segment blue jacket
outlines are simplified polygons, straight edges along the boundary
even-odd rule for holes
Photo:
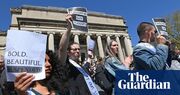
[[[168,55],[168,46],[160,44],[157,45],[156,48],[152,45],[148,43],[141,43],[137,44],[134,48],[133,53],[133,59],[135,67],[135,70],[162,70],[166,68],[166,66],[167,62],[166,62]]]
[[[126,68],[125,65],[116,58],[114,57],[108,57],[106,58],[105,59],[105,67],[108,72],[113,76],[115,77],[115,71],[118,70],[128,70],[127,66]]]

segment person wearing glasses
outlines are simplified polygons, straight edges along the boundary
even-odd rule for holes
[[[166,38],[161,35],[156,36],[156,31],[155,27],[152,23],[146,22],[141,22],[137,28],[137,32],[140,40],[138,44],[134,47],[133,52],[133,59],[134,59],[133,63],[135,67],[133,68],[136,70],[164,70],[166,67],[168,55],[168,46],[166,44]]]
[[[70,39],[72,24],[71,26],[72,21],[72,17],[73,16],[69,15],[66,17],[67,25],[67,31],[63,34],[59,44],[59,47],[57,55],[58,57],[58,64],[56,64],[55,71],[55,76],[59,81],[60,92],[64,95],[99,95],[99,94],[89,74],[88,70],[86,70],[82,65],[81,67],[81,62],[79,61],[80,53],[80,47],[79,43],[75,42],[70,42],[69,44],[69,37]]]
[[[61,84],[63,84],[63,82],[58,80],[56,75],[57,68],[58,69],[56,65],[60,62],[67,60],[63,57],[66,56],[67,49],[64,49],[67,43],[66,40],[70,38],[66,35],[70,35],[71,29],[71,18],[73,18],[69,15],[67,15],[65,19],[66,19],[67,25],[67,30],[63,35],[60,41],[60,48],[58,52],[57,51],[58,55],[54,55],[54,53],[49,51],[46,52],[45,63],[45,68],[46,78],[44,80],[32,81],[34,78],[34,76],[26,73],[23,73],[16,77],[14,84],[15,89],[18,94],[19,95],[71,95],[68,92],[66,93],[63,92],[63,90],[60,90],[62,88]],[[65,76],[65,72],[64,71],[58,71],[63,73]],[[64,76],[60,75],[58,77],[61,77],[63,79],[62,77]],[[62,91],[62,93],[60,92]]]

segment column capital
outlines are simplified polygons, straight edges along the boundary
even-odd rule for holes
[[[47,34],[55,34],[55,32],[49,32],[51,31],[47,32]]]
[[[111,37],[113,35],[109,34],[106,34],[106,37],[109,37],[107,36]]]
[[[73,35],[78,35],[79,37],[80,33],[73,33]]]
[[[92,36],[92,33],[87,33],[84,35],[88,36]]]
[[[121,37],[123,35],[115,35],[115,37]]]
[[[128,36],[124,35],[119,36],[121,37],[119,38],[124,39],[126,38],[127,40]]]
[[[96,36],[102,36],[102,34],[96,34]]]

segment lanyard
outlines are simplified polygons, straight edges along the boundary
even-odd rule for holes
[[[74,66],[82,73],[87,85],[89,90],[92,95],[99,95],[98,91],[95,86],[90,76],[82,69],[80,65],[79,65],[74,61],[71,59],[69,59],[69,62]]]

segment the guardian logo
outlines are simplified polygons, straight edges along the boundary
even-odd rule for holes
[[[171,89],[170,82],[159,82],[155,80],[157,79],[149,79],[151,78],[147,75],[140,75],[139,72],[135,72],[137,73],[128,73],[128,77],[130,78],[130,81],[124,80],[125,79],[119,80],[118,85],[119,88],[122,89]]]

